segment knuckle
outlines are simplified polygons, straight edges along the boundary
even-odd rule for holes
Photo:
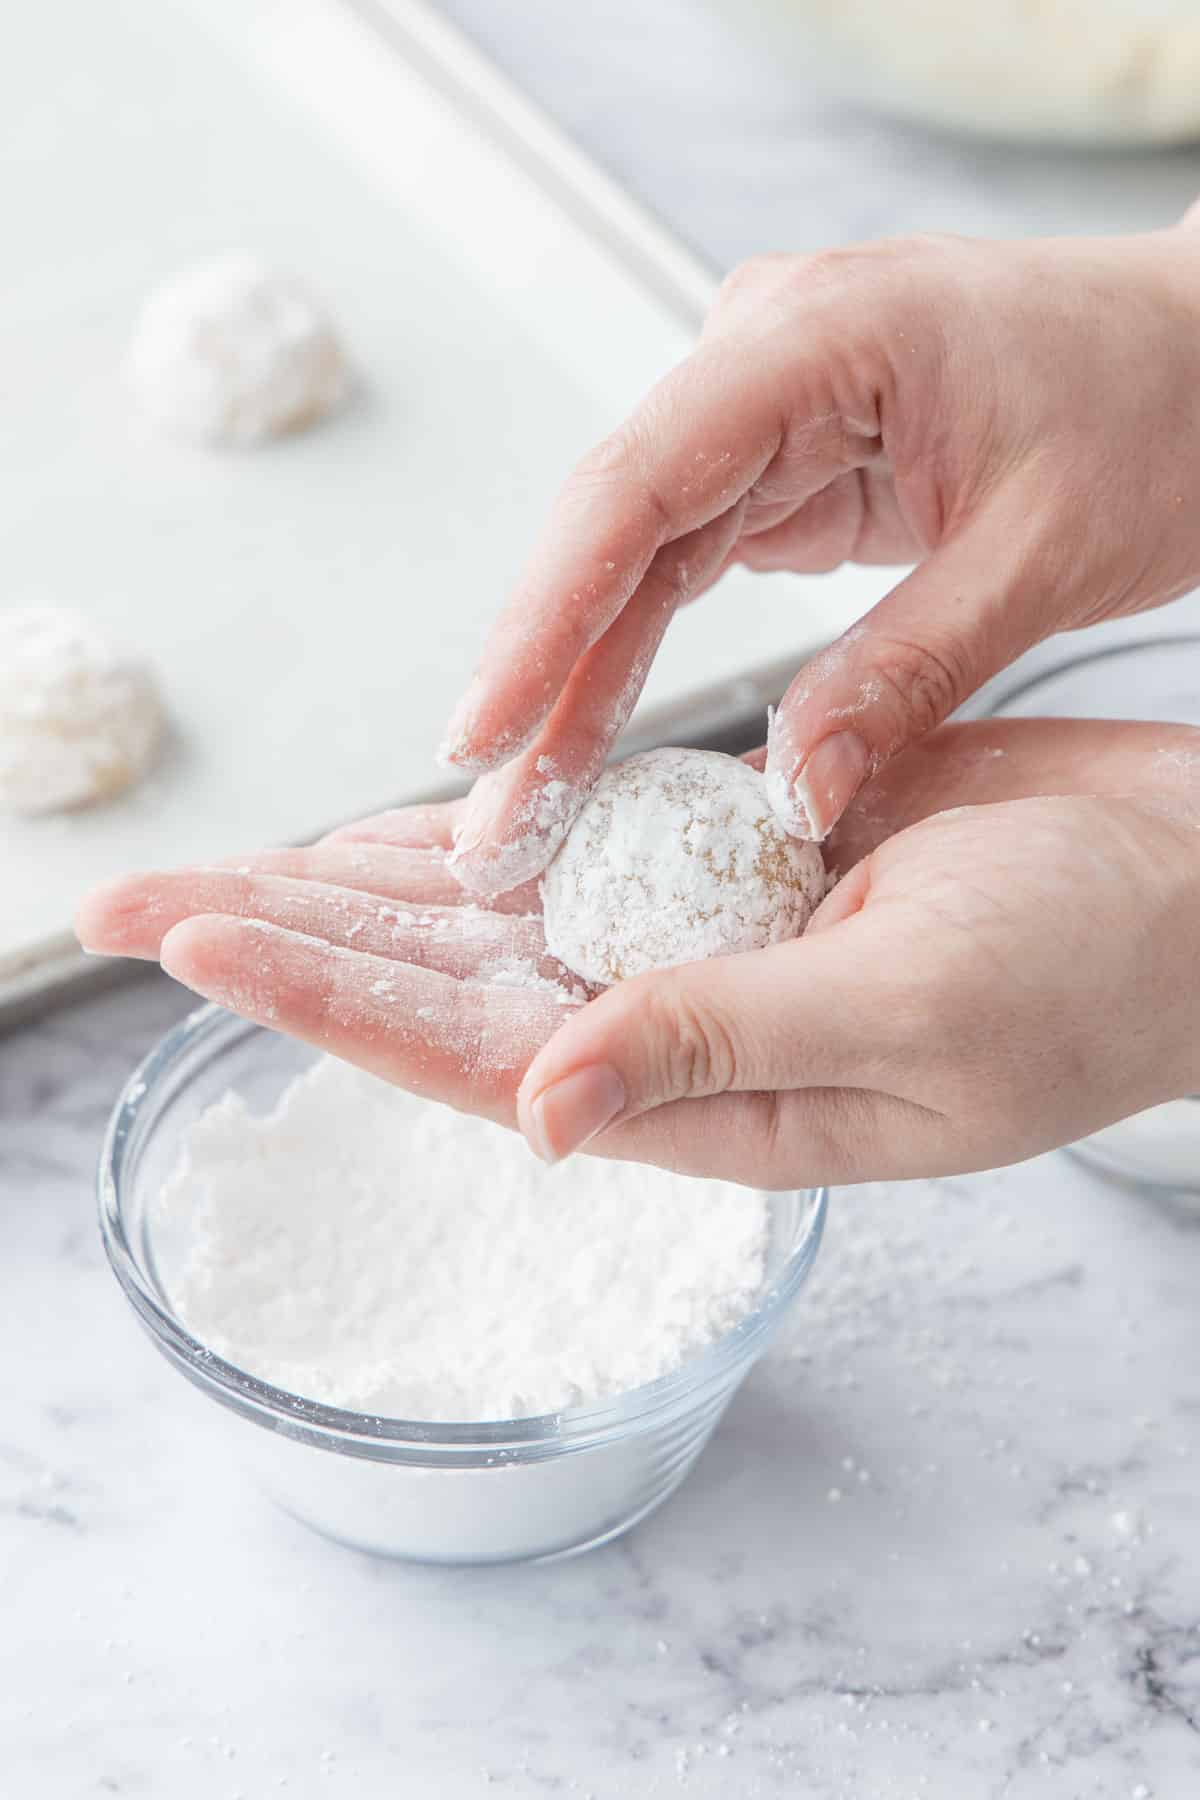
[[[909,233],[884,241],[879,247],[883,253],[897,260],[910,261],[916,259],[939,260],[961,247],[965,240],[957,234],[928,230]]]
[[[889,259],[885,248],[874,243],[827,247],[804,253],[773,253],[752,258],[735,268],[722,284],[714,311],[716,318],[726,311],[736,313],[744,303],[751,303],[778,324],[793,320],[798,310],[807,315],[827,305],[835,308],[843,304],[850,291],[861,286],[864,273],[881,270]]]
[[[860,273],[865,266],[876,263],[881,259],[878,246],[867,244],[827,246],[798,258],[796,280],[806,285],[839,281],[850,275]]]
[[[717,308],[734,301],[773,294],[795,300],[807,299],[820,290],[858,285],[866,274],[876,280],[915,266],[932,270],[961,252],[966,240],[949,233],[921,232],[873,241],[826,246],[807,253],[777,252],[754,256],[735,267],[723,281],[718,292]]]
[[[794,279],[798,292],[809,293],[818,289],[833,287],[845,289],[851,284],[858,285],[867,274],[876,279],[886,273],[898,259],[900,247],[897,240],[882,241],[825,247],[795,259]]]
[[[710,1007],[699,1005],[678,979],[665,978],[646,989],[656,1066],[651,1073],[655,1086],[663,1097],[715,1094],[726,1091],[733,1085],[738,1067],[734,1034]]]
[[[638,455],[635,433],[628,420],[588,450],[575,466],[573,480],[586,484],[606,481],[626,475],[636,466]]]
[[[831,318],[845,318],[845,308],[851,308],[850,317],[873,318],[882,326],[922,318],[932,303],[947,294],[956,259],[961,261],[961,242],[948,234],[927,233],[824,249],[794,260],[796,266],[788,288],[795,297],[823,307]]]
[[[965,653],[950,646],[891,638],[878,647],[874,672],[891,698],[898,716],[898,731],[901,739],[912,733],[923,735],[945,719],[962,701],[970,690],[969,668]]]
[[[767,252],[754,255],[736,266],[721,282],[717,296],[718,305],[733,299],[740,299],[773,284],[787,267],[796,260],[792,254],[784,252]]]
[[[874,1172],[869,1160],[871,1146],[875,1140],[867,1098],[849,1089],[832,1088],[798,1093],[771,1093],[754,1097],[762,1100],[762,1149],[752,1173],[737,1178],[776,1188],[849,1183],[869,1179]]]
[[[587,498],[598,493],[608,495],[614,504],[627,508],[631,503],[647,513],[661,541],[672,537],[678,529],[674,507],[655,479],[649,437],[645,420],[636,417],[627,420],[584,455],[575,468],[567,486],[567,495]]]

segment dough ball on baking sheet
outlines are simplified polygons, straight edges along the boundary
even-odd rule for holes
[[[152,764],[164,731],[165,713],[155,680],[145,665],[119,656],[87,621],[70,611],[51,608],[0,609],[0,811],[35,814],[79,807],[115,795],[139,779]]]
[[[128,354],[128,374],[144,414],[167,435],[209,444],[249,444],[303,428],[323,417],[339,404],[347,388],[346,366],[337,337],[318,303],[298,280],[244,252],[232,252],[187,268],[162,283],[144,302]]]

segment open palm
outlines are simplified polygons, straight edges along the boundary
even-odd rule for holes
[[[225,865],[131,876],[88,897],[79,914],[80,937],[91,950],[153,958],[195,991],[427,1096],[522,1128],[544,1156],[579,1148],[772,1187],[944,1172],[1004,1162],[1046,1148],[1197,1085],[1193,997],[1200,982],[1200,936],[1193,928],[1200,872],[1200,814],[1193,810],[1193,736],[1181,728],[1009,720],[943,729],[894,762],[848,811],[828,850],[841,879],[799,942],[648,975],[594,996],[547,954],[533,885],[483,907],[470,902],[445,864],[460,803],[384,813],[304,849],[269,851]]]

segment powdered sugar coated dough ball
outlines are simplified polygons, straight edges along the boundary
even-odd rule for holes
[[[346,367],[333,329],[307,290],[291,276],[269,268],[250,254],[235,251],[187,269],[164,282],[144,303],[127,359],[130,377],[144,412],[166,433],[197,442],[250,443],[304,427],[327,414],[341,400],[346,388]]]
[[[119,658],[82,618],[58,609],[29,608],[0,611],[0,810],[32,814],[77,807],[117,793],[137,780],[150,766],[163,731],[164,713],[155,682],[146,667]]]
[[[788,837],[768,806],[763,777],[741,760],[698,750],[662,749],[641,754],[606,772],[585,804],[543,881],[545,932],[550,951],[569,968],[593,982],[610,983],[653,969],[758,948],[800,935],[825,891],[825,871],[819,850]]]

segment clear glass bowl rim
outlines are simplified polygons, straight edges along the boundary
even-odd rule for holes
[[[1149,637],[1128,639],[1083,649],[1038,669],[1026,672],[1010,686],[1003,685],[1004,676],[989,684],[984,703],[976,710],[969,705],[961,711],[963,717],[1000,718],[1011,716],[1011,707],[1037,697],[1041,690],[1046,689],[1090,666],[1121,662],[1154,653],[1200,649],[1200,632],[1183,630]],[[1019,672],[1011,669],[1007,674]]]
[[[665,1412],[688,1411],[714,1389],[730,1385],[766,1345],[809,1274],[821,1242],[828,1206],[828,1188],[800,1190],[808,1199],[807,1221],[759,1305],[724,1336],[671,1373],[605,1401],[516,1420],[448,1422],[378,1416],[322,1404],[265,1382],[218,1356],[192,1336],[164,1303],[129,1241],[123,1204],[127,1154],[137,1145],[139,1123],[183,1060],[202,1046],[231,1048],[234,1040],[270,1032],[212,1004],[191,1013],[160,1040],[127,1079],[111,1114],[98,1164],[99,1227],[111,1268],[140,1322],[182,1372],[223,1404],[266,1426],[343,1453],[384,1460],[442,1461],[439,1452],[461,1452],[548,1454],[601,1443],[655,1425]]]

